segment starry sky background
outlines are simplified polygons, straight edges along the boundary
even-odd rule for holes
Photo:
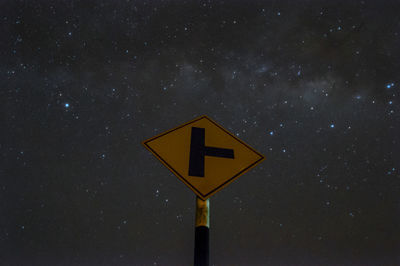
[[[399,109],[400,33],[400,1],[225,1],[0,1],[1,32],[0,47],[0,265],[191,265],[193,260],[195,195],[141,145],[142,141],[205,113],[267,157],[263,163],[211,198],[211,265],[400,265],[400,125]]]

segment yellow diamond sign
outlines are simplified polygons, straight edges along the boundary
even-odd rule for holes
[[[160,161],[201,198],[205,200],[223,188],[263,160],[264,156],[259,153],[205,115],[191,121],[147,140],[142,144],[155,155]]]

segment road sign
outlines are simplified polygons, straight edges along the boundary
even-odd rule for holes
[[[160,134],[143,142],[143,145],[149,150],[169,169],[182,181],[200,197],[204,200],[211,196],[262,161],[265,157],[259,153],[212,120],[206,116],[202,116],[175,128]]]

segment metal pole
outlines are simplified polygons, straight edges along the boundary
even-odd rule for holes
[[[209,266],[209,199],[203,201],[200,197],[196,197],[196,210],[195,233],[195,239],[194,262],[194,266]]]

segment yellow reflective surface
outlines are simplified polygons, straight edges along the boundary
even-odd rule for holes
[[[204,200],[200,199],[202,198],[196,197],[196,210],[195,227],[204,226],[209,228],[209,219],[210,215],[209,204],[209,199]]]
[[[211,196],[264,159],[264,156],[254,150],[249,146],[231,134],[206,116],[202,116],[183,125],[163,133],[145,141],[143,143],[151,152],[181,180],[195,192],[200,198],[205,199]],[[205,156],[204,171],[204,177],[189,176],[189,161],[191,138],[191,131],[192,127],[205,128],[205,146],[232,149],[234,150],[234,159],[209,156]]]

